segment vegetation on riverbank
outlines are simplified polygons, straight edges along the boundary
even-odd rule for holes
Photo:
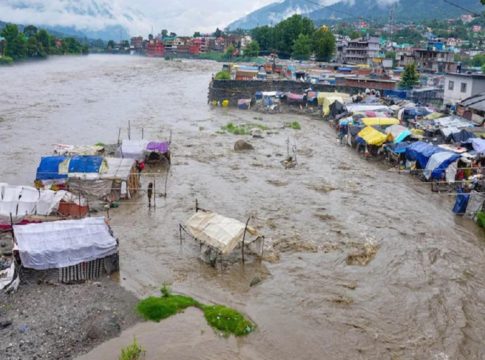
[[[7,24],[0,32],[0,36],[5,39],[0,45],[1,52],[0,55],[0,65],[28,59],[42,59],[52,55],[79,54],[88,54],[88,47],[72,37],[68,37],[60,39],[50,34],[46,30],[30,25],[25,27],[21,32],[16,24]]]
[[[120,360],[140,360],[145,357],[144,356],[145,352],[141,346],[140,346],[137,341],[135,337],[133,343],[129,345],[122,349],[119,359]]]
[[[250,134],[251,129],[257,128],[262,130],[266,130],[270,129],[267,126],[258,124],[245,124],[235,125],[234,123],[230,122],[229,123],[221,128],[223,131],[236,135],[246,135]]]
[[[183,311],[189,307],[195,307],[203,311],[205,317],[209,325],[215,329],[220,331],[226,336],[232,334],[236,336],[244,336],[254,331],[256,326],[253,322],[247,319],[241,314],[235,310],[221,305],[205,305],[190,297],[182,295],[176,295],[172,294],[169,288],[165,286],[161,289],[162,296],[158,297],[152,296],[140,301],[137,307],[138,312],[147,320],[159,322],[159,321],[174,315]]]

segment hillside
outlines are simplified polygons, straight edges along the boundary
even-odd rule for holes
[[[364,20],[377,19],[386,19],[389,15],[389,6],[379,5],[378,0],[362,0],[349,2],[343,0],[338,3],[328,6],[317,6],[314,1],[300,0],[285,0],[285,1],[268,5],[247,15],[240,19],[228,25],[229,30],[239,28],[246,29],[250,29],[258,26],[274,24],[294,14],[299,14],[304,15],[319,23],[321,22],[338,20],[363,18]],[[395,5],[395,17],[397,21],[414,21],[428,19],[438,19],[455,18],[467,12],[451,5],[442,0],[399,0]],[[456,3],[463,7],[479,13],[484,10],[479,0],[461,0]]]

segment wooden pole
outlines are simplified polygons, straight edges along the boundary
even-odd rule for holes
[[[250,218],[249,216],[246,222],[244,231],[242,241],[242,259],[243,265],[245,262],[245,250],[244,252],[245,244],[245,238],[247,230],[248,224],[250,220],[251,216]]]
[[[118,136],[117,145],[120,145],[121,137],[121,128],[119,128]]]
[[[170,164],[169,167],[166,172],[165,180],[164,189],[164,196],[166,199],[167,195],[167,189],[168,177],[170,169]]]
[[[128,124],[128,139],[131,140],[131,122],[129,119]]]
[[[153,199],[154,209],[156,209],[156,178],[154,175],[153,190]]]
[[[141,130],[142,134],[142,139],[144,139],[144,130],[143,126]]]
[[[196,199],[195,202],[195,212],[198,212],[199,208],[198,203],[198,199]]]

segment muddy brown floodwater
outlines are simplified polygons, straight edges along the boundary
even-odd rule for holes
[[[120,348],[136,336],[147,351],[147,358],[217,359],[485,359],[485,259],[483,234],[472,222],[453,216],[450,196],[431,193],[427,185],[363,159],[348,148],[337,145],[334,131],[320,121],[294,115],[264,115],[232,109],[211,109],[207,104],[207,88],[212,75],[221,65],[208,62],[175,62],[135,57],[93,56],[78,58],[60,58],[44,62],[0,69],[0,180],[15,184],[32,184],[39,156],[50,152],[54,143],[92,144],[116,142],[119,127],[126,128],[129,119],[132,125],[132,138],[140,137],[142,126],[146,137],[157,138],[173,134],[173,162],[168,181],[168,198],[156,198],[157,208],[149,212],[144,195],[123,204],[111,213],[113,227],[121,243],[121,284],[141,297],[156,293],[161,284],[170,283],[174,291],[194,296],[204,302],[222,303],[239,309],[258,324],[257,332],[240,339],[218,337],[204,322],[202,314],[194,309],[159,324],[143,323],[87,354],[85,359],[116,359]],[[239,262],[227,263],[224,270],[212,268],[198,260],[198,247],[187,237],[181,246],[177,226],[191,215],[196,197],[201,206],[244,221],[251,214],[253,223],[266,237],[273,250],[262,263],[252,260],[243,267]],[[272,130],[263,140],[218,133],[227,122],[264,124]],[[280,162],[287,151],[287,139],[297,148],[298,164],[295,168],[285,170]],[[238,138],[248,138],[256,150],[237,154],[231,149]],[[299,120],[302,130],[285,129],[283,124]],[[257,286],[249,287],[256,276],[262,280]],[[370,261],[358,255],[367,251]]]

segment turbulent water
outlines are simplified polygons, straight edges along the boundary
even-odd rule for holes
[[[172,131],[173,163],[168,179],[168,198],[156,197],[156,209],[149,211],[145,195],[126,202],[109,214],[121,247],[121,284],[141,297],[155,293],[162,283],[170,283],[174,291],[188,294],[208,303],[222,303],[238,309],[257,322],[258,330],[244,339],[218,337],[205,323],[201,313],[193,309],[159,324],[142,323],[87,355],[86,359],[116,359],[121,348],[136,335],[147,351],[147,358],[217,359],[485,359],[485,259],[483,233],[468,220],[455,217],[451,212],[452,200],[448,195],[431,193],[428,185],[358,156],[353,150],[337,145],[335,132],[322,122],[293,115],[263,115],[238,110],[212,109],[206,104],[209,78],[221,65],[207,62],[177,62],[133,57],[91,56],[82,58],[61,58],[43,62],[0,69],[0,181],[16,184],[32,184],[40,155],[51,153],[53,143],[91,144],[117,142],[119,127],[124,138],[130,120],[132,138],[141,138],[142,127],[146,138],[167,138]],[[181,245],[178,226],[192,214],[196,198],[201,206],[244,221],[248,216],[273,250],[267,252],[265,261],[250,260],[245,266],[235,260],[215,269],[198,260],[198,246],[187,236]],[[256,151],[238,154],[231,149],[238,136],[220,133],[220,128],[229,122],[266,124],[272,131],[263,139],[250,139]],[[297,149],[298,166],[285,170],[280,161],[287,155],[287,141]],[[145,174],[143,182],[156,181],[156,192],[162,192],[163,176]],[[348,256],[367,252],[371,261],[363,266]],[[283,125],[298,120],[303,128],[295,131]],[[256,276],[263,281],[251,288],[250,284]]]

